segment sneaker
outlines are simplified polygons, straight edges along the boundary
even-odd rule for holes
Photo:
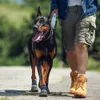
[[[71,86],[69,92],[70,94],[74,94],[76,89],[77,81],[77,79],[78,73],[77,73],[73,71],[73,72],[70,73],[71,81]]]
[[[47,90],[46,89],[42,89],[39,95],[41,97],[47,97]]]
[[[75,93],[74,92],[75,97],[86,98],[86,82],[87,80],[85,76],[83,75],[79,75],[79,77],[77,77],[77,85]]]

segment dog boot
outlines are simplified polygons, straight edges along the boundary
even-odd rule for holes
[[[78,78],[77,76],[77,85],[75,93],[74,92],[75,97],[86,98],[86,82],[87,80],[85,76],[81,74],[81,76],[80,74]]]
[[[47,86],[47,90],[46,88],[48,94],[50,94],[50,91],[48,87]]]
[[[50,94],[50,90],[49,89],[48,84],[46,84],[46,89],[48,94]]]
[[[70,73],[71,81],[71,86],[69,92],[70,94],[74,94],[76,89],[77,82],[76,78],[77,80],[77,77],[78,73],[77,73],[73,71],[73,72]]]
[[[47,97],[47,90],[46,89],[42,89],[39,95],[41,97]]]
[[[32,83],[31,92],[38,92],[37,84],[36,80],[32,80]]]
[[[47,90],[45,85],[42,86],[40,86],[41,92],[39,94],[40,97],[47,97],[47,93],[48,95]]]

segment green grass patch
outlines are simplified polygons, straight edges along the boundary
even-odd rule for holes
[[[53,67],[57,68],[58,66],[58,61],[57,56],[53,61]]]
[[[88,65],[87,69],[90,70],[100,71],[100,62],[96,60],[91,57],[89,57]]]
[[[21,26],[24,21],[24,19],[29,19],[32,12],[32,8],[26,7],[22,7],[19,5],[20,6],[16,5],[15,7],[15,4],[8,5],[10,4],[6,5],[8,4],[2,5],[0,3],[0,16],[6,16],[9,21],[17,27],[20,27],[20,24]]]
[[[0,16],[6,16],[7,18],[14,26],[19,27],[20,27],[25,20],[23,19],[30,19],[32,13],[34,13],[34,15],[37,14],[37,7],[40,6],[41,8],[41,13],[42,11],[43,15],[46,15],[48,13],[49,14],[50,9],[49,11],[50,6],[49,8],[47,4],[46,6],[45,2],[44,4],[40,4],[40,2],[37,2],[36,5],[32,6],[34,7],[23,5],[24,4],[20,5],[19,5],[15,3],[11,3],[7,4],[3,3],[5,4],[0,4]]]
[[[100,62],[96,60],[91,57],[89,57],[87,70],[89,70],[100,71]],[[59,59],[56,57],[53,62],[53,67],[58,68],[59,66]],[[64,67],[65,68],[69,66],[65,64],[64,64],[63,68]]]
[[[1,98],[0,99],[1,100],[11,100],[9,98],[5,97]]]
[[[53,60],[53,67],[56,68],[62,68],[60,67],[65,68],[68,68],[68,66],[65,62],[63,65],[64,66],[60,66],[60,62],[58,57],[54,57],[56,58]]]

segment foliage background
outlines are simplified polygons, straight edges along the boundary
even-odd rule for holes
[[[32,33],[32,27],[34,20],[36,16],[37,7],[40,6],[42,11],[42,14],[47,16],[50,12],[50,0],[0,0],[0,66],[10,66],[17,65],[15,66],[24,65],[30,65],[29,60],[29,58],[27,48],[27,42],[29,38]],[[100,56],[100,7],[99,5],[99,9],[97,13],[97,20],[96,25],[97,23],[96,36],[96,40],[92,48],[90,48],[89,53],[90,54],[89,59],[89,65],[88,69],[99,69],[100,63],[99,64]],[[54,60],[54,66],[56,67],[58,66],[59,58],[59,57],[61,53],[61,35],[60,30],[59,21],[57,21],[56,35],[57,47],[57,56]],[[98,0],[99,4],[100,6],[100,0]]]

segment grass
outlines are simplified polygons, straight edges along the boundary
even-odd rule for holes
[[[39,4],[41,3],[37,2],[36,5],[35,5],[32,7],[23,5],[19,5],[14,3],[6,4],[0,4],[0,16],[6,16],[10,22],[14,24],[16,27],[20,27],[20,26],[24,21],[24,19],[30,19],[30,17],[32,13],[36,14],[37,12],[36,13],[36,9],[39,5],[41,8],[41,10],[43,14],[47,14],[47,11],[48,13],[50,6],[49,8],[47,4],[46,6],[44,2],[44,4]]]
[[[0,99],[1,100],[11,100],[9,98],[5,97],[1,98]]]
[[[96,60],[91,57],[89,57],[87,70],[91,70],[98,71],[100,72],[100,62]],[[54,59],[53,66],[56,68],[58,68],[59,64],[59,61],[57,57]],[[64,65],[64,68],[68,67],[68,65]]]
[[[0,4],[0,16],[6,16],[9,21],[15,25],[17,26],[15,27],[19,27],[23,22],[23,20],[24,18],[29,19],[32,12],[32,9],[28,7],[22,8],[24,7],[20,8],[22,7],[15,5],[17,6],[13,6],[16,4],[9,4],[11,5],[4,4]]]
[[[88,65],[87,69],[90,70],[100,71],[100,62],[96,60],[91,57],[89,57]]]
[[[57,58],[58,57],[56,57],[53,62],[53,67],[58,68],[58,62],[59,62]]]
[[[31,13],[35,13],[36,15],[36,9],[34,9],[31,7],[21,5],[13,4],[0,4],[0,16],[6,16],[11,23],[13,23],[16,27],[20,27],[24,21],[24,18],[29,19],[30,19]],[[91,70],[99,70],[100,72],[100,62],[99,62],[94,59],[90,57],[89,56],[88,68],[86,69]],[[39,2],[37,3],[35,3],[37,4],[33,6],[36,8],[36,6],[40,5],[42,10],[42,12],[43,14],[48,13],[50,13],[46,11],[49,11],[49,7],[50,8],[48,4],[47,6],[44,2],[42,6],[41,5]],[[54,59],[53,67],[54,66],[56,68],[58,68],[59,65],[59,61],[57,57]],[[17,59],[15,60],[17,63],[18,65],[19,59],[15,58]],[[9,60],[9,64],[13,63],[11,61],[13,60]],[[58,46],[58,48],[60,44],[61,45],[60,43]],[[63,66],[66,67],[66,66],[67,65]],[[47,2],[49,3],[48,0]]]

